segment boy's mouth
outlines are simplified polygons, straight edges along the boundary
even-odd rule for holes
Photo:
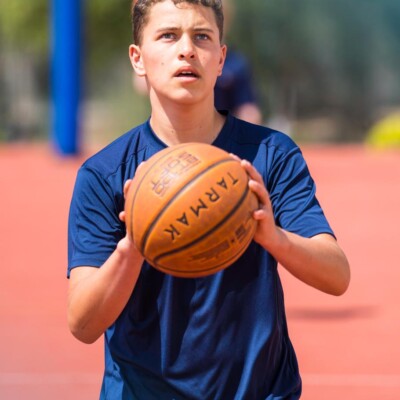
[[[198,78],[199,76],[194,70],[190,69],[182,69],[177,72],[176,77],[189,77]]]

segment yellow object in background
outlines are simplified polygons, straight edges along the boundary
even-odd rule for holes
[[[400,112],[396,112],[388,115],[382,119],[377,122],[371,129],[368,133],[366,137],[366,144],[372,147],[384,149],[389,148],[400,148]]]

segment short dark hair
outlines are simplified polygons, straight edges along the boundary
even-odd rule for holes
[[[166,0],[133,0],[131,10],[131,18],[134,44],[140,45],[142,41],[142,34],[144,27],[148,21],[148,15],[151,7],[155,4]],[[223,35],[224,18],[223,13],[223,9],[221,0],[170,0],[176,5],[183,3],[188,3],[212,8],[213,9],[219,31],[219,35],[220,41],[222,41]]]

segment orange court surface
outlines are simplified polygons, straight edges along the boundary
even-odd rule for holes
[[[284,288],[289,329],[298,357],[304,385],[302,400],[400,400],[400,265],[398,252],[400,248],[400,151],[376,151],[359,146],[308,146],[301,147],[317,185],[317,195],[351,264],[352,280],[348,292],[341,297],[333,297],[319,292],[297,281],[280,267]],[[0,293],[0,400],[89,400],[98,398],[103,370],[103,344],[101,340],[92,345],[84,345],[72,337],[66,323],[67,283],[66,275],[67,253],[67,220],[69,205],[77,169],[84,157],[60,157],[46,144],[0,145],[0,266],[1,270]]]

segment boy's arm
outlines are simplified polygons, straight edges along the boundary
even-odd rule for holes
[[[255,212],[254,216],[258,221],[258,227],[253,239],[267,250],[276,260],[292,274],[302,281],[324,292],[335,295],[341,295],[347,290],[350,280],[350,268],[346,257],[334,237],[328,234],[320,234],[310,238],[305,238],[280,228],[275,223],[269,195],[261,176],[249,161],[242,160],[242,165],[250,176],[249,186],[257,195],[261,204],[260,209]]]
[[[94,343],[118,317],[129,300],[137,281],[144,260],[127,233],[118,243],[115,250],[100,268],[84,266],[73,268],[70,273],[68,299],[68,324],[73,335],[79,340],[85,343]],[[124,186],[124,196],[127,194],[131,180],[127,180]],[[125,211],[119,214],[120,221],[125,221]]]
[[[320,234],[310,238],[305,238],[277,227],[277,234],[274,242],[265,240],[265,244],[259,243],[264,247],[273,255],[275,259],[293,275],[305,283],[326,293],[339,296],[343,294],[347,289],[350,281],[350,268],[346,257],[333,236],[326,234]]]
[[[79,340],[85,343],[94,343],[118,317],[129,300],[138,278],[143,261],[142,257],[128,237],[126,235],[118,244],[115,250],[101,268],[87,267],[77,267],[71,270],[69,283],[68,304],[68,324],[73,335]]]

